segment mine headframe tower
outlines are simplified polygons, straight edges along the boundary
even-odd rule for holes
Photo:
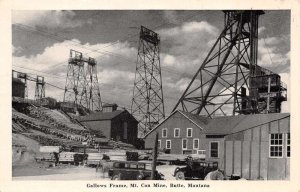
[[[267,112],[276,112],[280,111],[280,106],[282,101],[287,100],[283,93],[286,90],[280,81],[280,76],[260,67],[257,65],[258,43],[258,20],[260,15],[265,13],[260,10],[242,10],[236,11],[228,10],[224,11],[224,27],[211,49],[184,92],[175,106],[173,110],[179,109],[196,114],[210,117],[223,115],[249,114]],[[266,79],[268,80],[267,87],[262,82]],[[267,105],[263,104],[263,100],[266,100]]]
[[[37,101],[41,101],[39,100],[45,97],[45,85],[46,83],[43,76],[41,76],[37,75],[36,77],[32,77],[32,76],[26,73],[21,72],[13,70],[12,73],[12,77],[15,78],[19,79],[24,83],[25,89],[25,98],[28,98],[28,87],[27,82],[30,81],[35,82],[35,95],[34,99]]]
[[[164,103],[162,85],[161,71],[160,62],[160,39],[158,34],[151,30],[141,25],[139,40],[137,60],[135,77],[131,110],[132,115],[139,121],[139,131],[142,135],[146,133],[159,123],[161,119],[165,118]]]
[[[98,83],[97,71],[96,67],[96,63],[95,59],[90,57],[88,58],[83,57],[83,53],[70,49],[70,55],[68,63],[68,68],[65,87],[64,98],[64,102],[66,101],[73,102],[76,106],[80,105],[84,107],[93,111],[98,110],[102,110],[102,105],[100,91]]]

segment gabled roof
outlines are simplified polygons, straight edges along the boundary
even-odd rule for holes
[[[186,118],[194,124],[199,128],[202,130],[203,128],[202,129],[200,120],[195,117],[195,115],[190,113],[184,112],[180,110],[178,110],[174,111],[174,112],[169,115],[171,116],[169,116],[161,122],[154,128],[143,137],[145,138],[151,133],[155,130],[163,123],[166,121],[172,116],[176,113],[178,112],[179,113],[184,117]]]
[[[291,115],[288,113],[281,113],[259,114],[244,115],[230,116],[225,116],[212,118],[212,119],[187,112],[177,110],[179,111],[174,112],[167,118],[155,127],[155,128],[145,135],[144,139],[152,132],[156,129],[164,122],[177,112],[181,113],[185,117],[193,123],[198,127],[203,130],[203,133],[207,135],[226,135],[235,133],[252,128],[277,120],[289,117]]]
[[[77,120],[82,121],[88,121],[105,120],[110,120],[116,117],[122,113],[126,111],[124,110],[116,110],[112,112],[97,112],[86,116],[82,116]]]
[[[201,116],[187,112],[182,111],[178,111],[185,116],[191,121],[195,124],[202,129],[209,123],[209,119],[206,117]]]

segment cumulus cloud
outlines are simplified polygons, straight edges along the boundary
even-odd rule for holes
[[[85,23],[89,23],[92,21],[90,20],[85,21],[81,20],[75,19],[75,12],[67,10],[65,11],[61,10],[57,10],[35,11],[21,11],[17,10],[19,11],[13,11],[12,14],[12,23],[15,24],[22,24],[31,26],[35,27],[36,26],[46,26],[50,28],[56,27],[67,28],[72,28],[81,26]]]
[[[133,47],[127,42],[121,42],[101,44],[89,44],[91,43],[82,44],[79,40],[73,39],[73,40],[57,43],[45,48],[41,54],[27,56],[13,56],[13,64],[42,71],[60,76],[61,78],[46,77],[46,81],[63,88],[65,84],[65,78],[67,70],[67,63],[70,49],[72,49],[85,53],[97,60],[98,77],[100,85],[100,89],[103,101],[108,102],[115,102],[126,107],[130,107],[131,102],[137,54],[137,48]],[[220,30],[206,21],[198,22],[193,21],[184,23],[180,26],[158,30],[161,40],[161,62],[166,114],[172,110],[179,98],[190,82],[194,74],[198,70],[208,53],[220,32]],[[286,66],[289,64],[289,51],[285,52],[278,48],[281,42],[285,40],[283,37],[270,37],[265,44],[261,38],[259,41],[259,63],[263,66],[270,66],[269,52],[272,56],[273,62],[277,66],[281,65]],[[46,90],[46,95],[55,97],[59,100],[63,100],[63,90],[61,90],[48,86]],[[13,47],[13,52],[21,51],[21,48]],[[32,25],[39,25],[38,22],[33,22]],[[64,17],[72,19],[72,15]],[[196,80],[196,84],[199,85],[199,80]],[[259,30],[263,31],[263,28]],[[36,72],[28,71],[34,73]]]
[[[161,42],[163,42],[161,46],[162,58],[162,64],[173,68],[182,72],[193,73],[196,68],[200,66],[201,63],[211,47],[208,46],[211,41],[215,39],[219,31],[217,28],[205,21],[199,22],[192,21],[184,23],[180,26],[166,29],[162,29],[158,32],[161,37]]]
[[[263,25],[262,27],[259,27],[258,30],[258,35],[260,36],[266,29]]]
[[[165,11],[163,12],[164,18],[165,18],[167,19],[169,23],[177,24],[178,23],[177,14],[176,16],[176,11],[172,11],[168,10],[169,11]]]
[[[284,66],[288,67],[290,64],[290,51],[288,50],[284,50],[281,45],[282,45],[284,41],[288,41],[286,36],[282,36],[280,37],[270,37],[263,39],[259,39],[258,44],[258,63],[262,66],[267,67],[271,69],[280,66]]]
[[[162,41],[162,51],[161,58],[164,88],[165,95],[170,97],[168,101],[169,105],[174,106],[183,92],[191,81],[192,77],[199,68],[204,60],[220,32],[219,29],[205,21],[200,22],[192,22],[184,23],[180,26],[161,30],[158,33],[160,34]],[[264,39],[259,39],[258,58],[258,64],[279,73],[284,71],[290,73],[285,69],[289,68],[290,58],[289,54],[290,54],[289,48],[283,49],[280,45],[285,41],[289,41],[288,37],[283,36],[279,37],[272,37]],[[224,86],[219,83],[214,86],[214,91],[221,91]],[[265,27],[259,27],[259,33],[263,33],[265,31]],[[284,103],[282,108],[287,111],[289,110]],[[271,65],[270,55],[273,63]],[[200,85],[200,82],[194,84]],[[220,99],[223,101],[226,97]],[[231,92],[228,90],[224,93]]]
[[[22,52],[23,50],[23,48],[19,46],[17,47],[16,47],[12,45],[12,54],[18,54]]]
[[[24,56],[13,56],[13,65],[23,67],[21,68],[17,67],[14,69],[29,73],[38,74],[45,77],[46,82],[59,87],[64,88],[65,84],[65,80],[70,49],[72,49],[84,53],[89,53],[88,56],[84,54],[85,58],[89,56],[95,58],[97,62],[98,77],[100,85],[100,89],[103,100],[107,102],[112,102],[121,103],[121,105],[130,103],[131,97],[131,91],[133,87],[135,63],[130,62],[128,61],[124,62],[125,59],[133,55],[136,59],[137,50],[134,48],[129,46],[129,43],[125,42],[119,42],[112,44],[109,43],[105,44],[91,44],[87,43],[80,46],[77,46],[82,43],[78,40],[74,39],[73,40],[56,43],[51,46],[45,48],[41,54],[33,55],[28,57]],[[63,98],[63,90],[58,89],[46,84],[46,96],[54,97],[61,101]],[[29,84],[29,98],[34,98],[34,84]],[[28,70],[27,68],[37,70],[37,71]],[[40,71],[45,72],[45,73],[38,72]]]

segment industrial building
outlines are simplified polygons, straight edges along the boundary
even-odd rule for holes
[[[15,97],[19,97],[24,98],[25,96],[25,83],[20,80],[21,79],[16,78],[12,78],[12,96]]]
[[[286,113],[277,113],[248,115],[226,116],[211,118],[204,117],[187,112],[178,110],[173,113],[145,136],[145,148],[152,148],[154,144],[155,133],[159,133],[158,146],[160,149],[173,154],[196,154],[200,155],[209,161],[218,161],[220,169],[224,170],[226,175],[236,174],[248,179],[281,179],[289,179],[290,135],[290,127],[289,122],[290,118],[290,114]]]
[[[103,136],[107,138],[112,139],[116,141],[121,141],[132,144],[136,144],[137,134],[137,129],[138,121],[126,110],[118,110],[116,104],[107,104],[103,106],[103,112],[96,112],[86,116],[82,116],[77,119],[84,125],[90,128],[93,133],[99,136]]]

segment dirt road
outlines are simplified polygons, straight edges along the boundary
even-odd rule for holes
[[[98,172],[97,173],[95,168],[85,167],[81,167],[73,166],[69,167],[67,166],[63,166],[65,167],[43,168],[39,168],[41,172],[38,172],[32,168],[28,168],[27,170],[24,168],[18,172],[17,171],[18,175],[13,176],[13,180],[109,180],[109,178],[104,178],[102,173]],[[174,169],[178,166],[170,165],[159,165],[161,166],[157,166],[157,170],[160,172],[165,175],[165,179],[168,180],[172,180],[176,179],[172,176]],[[22,174],[21,175],[20,171],[27,172]],[[30,176],[29,173],[33,173]]]

